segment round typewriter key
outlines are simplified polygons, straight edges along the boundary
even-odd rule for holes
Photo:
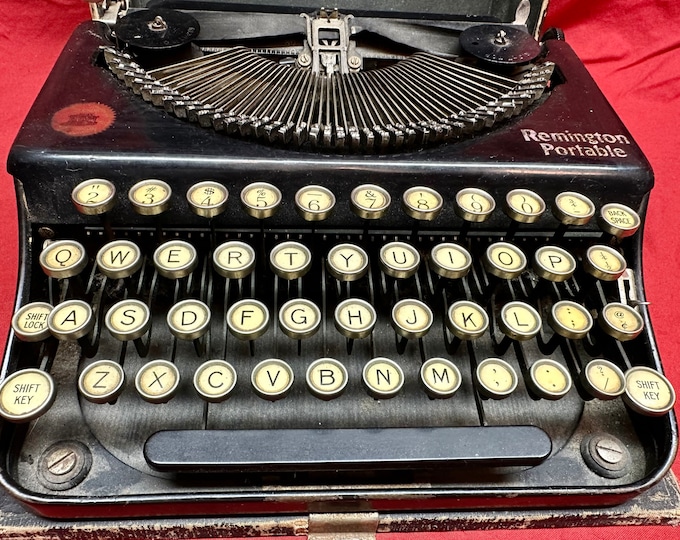
[[[319,308],[311,301],[304,299],[292,299],[287,302],[280,308],[279,315],[279,323],[280,327],[285,334],[291,338],[296,339],[302,339],[310,337],[318,331],[321,323],[321,313]]]
[[[485,221],[494,211],[496,204],[494,199],[488,192],[475,188],[465,188],[456,193],[456,202],[455,211],[457,215],[466,221],[475,223]]]
[[[430,268],[437,274],[445,278],[451,279],[455,279],[463,277],[468,274],[472,264],[472,258],[469,252],[463,247],[453,243],[442,243],[434,246],[431,251],[429,259],[428,259]]]
[[[249,245],[243,242],[237,241],[228,241],[217,247],[213,253],[213,265],[218,274],[224,277],[234,279],[239,279],[248,276],[254,268],[256,257],[254,249]]]
[[[165,360],[157,359],[147,363],[137,372],[135,380],[135,386],[140,396],[146,401],[152,403],[164,403],[170,400],[176,392],[180,381],[180,373],[176,366],[170,362]]]
[[[614,302],[605,305],[601,312],[599,320],[600,325],[606,333],[620,341],[628,341],[637,337],[642,331],[644,327],[644,322],[641,316],[635,309],[628,305],[622,303]]]
[[[113,305],[106,314],[104,322],[106,327],[114,338],[123,341],[129,341],[137,339],[143,336],[149,329],[151,325],[151,313],[149,307],[144,303],[135,299],[125,299]]]
[[[304,276],[311,268],[312,260],[312,256],[310,250],[304,245],[300,243],[291,241],[279,244],[272,249],[270,253],[270,266],[273,272],[283,279],[290,280]]]
[[[565,300],[555,303],[552,307],[550,313],[549,324],[557,334],[569,339],[583,339],[591,329],[593,324],[593,320],[590,313],[584,306],[569,300]]]
[[[367,388],[370,395],[377,399],[382,399],[394,397],[401,389],[404,383],[404,373],[397,363],[387,358],[379,357],[371,360],[364,366],[362,376],[364,383]]]
[[[415,274],[420,263],[420,255],[417,249],[407,243],[401,242],[391,242],[382,246],[380,250],[380,266],[385,274],[395,278],[402,279],[409,278]]]
[[[586,391],[594,397],[603,400],[612,399],[621,395],[625,390],[625,377],[620,368],[608,360],[602,359],[592,359],[585,367],[581,374],[581,380]]]
[[[226,187],[219,183],[214,181],[203,181],[192,186],[188,191],[186,197],[192,211],[197,215],[208,218],[212,218],[224,212],[228,199],[228,191]]]
[[[573,274],[576,268],[576,262],[574,258],[570,253],[563,249],[555,246],[541,246],[534,254],[533,268],[537,275],[542,278],[554,282],[562,282],[568,280]]]
[[[556,196],[554,205],[552,208],[553,215],[564,225],[583,225],[589,222],[595,213],[595,205],[589,198],[579,193],[573,192],[562,192]]]
[[[488,330],[489,324],[489,319],[485,310],[480,306],[473,302],[465,300],[461,300],[454,303],[449,307],[446,321],[446,325],[453,335],[462,340],[471,340],[479,338]]]
[[[155,251],[153,256],[154,264],[159,274],[164,277],[171,279],[178,279],[188,276],[196,267],[198,263],[197,250],[190,244],[181,240],[171,240],[158,247]]]
[[[78,242],[71,240],[60,240],[52,242],[43,249],[39,257],[39,262],[45,274],[53,278],[59,279],[63,279],[75,276],[81,273],[87,266],[88,258],[84,247]]]
[[[448,398],[454,395],[461,385],[462,379],[460,371],[455,364],[448,360],[443,358],[431,358],[422,365],[420,372],[420,377],[426,391],[431,398]]]
[[[145,215],[158,215],[166,211],[170,208],[170,203],[172,191],[168,184],[158,179],[149,179],[138,182],[128,191],[128,198],[133,208],[138,214]]]
[[[243,340],[254,340],[261,336],[267,331],[269,323],[269,312],[264,303],[254,299],[245,299],[237,302],[230,307],[227,312],[227,324],[231,333],[237,338]]]
[[[81,214],[88,215],[97,215],[105,213],[111,210],[116,205],[116,191],[115,187],[110,181],[103,179],[89,179],[78,184],[73,190],[71,194],[72,201],[76,208]]]
[[[53,308],[50,304],[43,302],[34,302],[22,306],[14,315],[11,322],[12,329],[19,340],[29,342],[36,342],[44,340],[51,335],[51,333],[47,323],[49,315]]]
[[[501,310],[499,321],[499,327],[504,334],[512,339],[519,341],[525,341],[534,337],[541,330],[541,319],[539,313],[531,306],[523,302],[517,301],[513,301],[504,305]]]
[[[227,362],[222,360],[209,360],[201,365],[194,374],[193,383],[195,389],[202,399],[209,402],[216,403],[221,402],[228,398],[236,385],[237,375],[233,366]]]
[[[270,401],[274,401],[285,397],[291,388],[294,381],[294,374],[292,369],[285,361],[278,359],[267,359],[256,365],[251,374],[251,383],[256,393],[261,397]]]
[[[509,192],[506,196],[504,208],[505,213],[513,220],[520,223],[532,223],[538,220],[544,212],[546,208],[545,202],[539,195],[532,191],[524,189],[517,189]]]
[[[440,214],[443,207],[443,197],[436,191],[428,187],[420,186],[410,188],[404,192],[402,199],[402,207],[407,215],[417,220],[432,221]]]
[[[392,324],[397,334],[408,339],[414,339],[423,337],[427,334],[432,325],[434,317],[432,312],[428,306],[419,300],[413,299],[403,299],[394,305],[391,313],[392,319]]]
[[[131,241],[125,240],[115,240],[103,246],[98,252],[96,258],[97,265],[100,272],[109,278],[114,279],[126,278],[132,275],[141,268],[143,261],[142,253],[139,247]]]
[[[317,185],[310,185],[304,187],[297,191],[295,198],[296,209],[302,218],[308,221],[319,221],[327,219],[331,213],[335,205],[336,201],[335,195],[328,189]]]
[[[648,416],[660,416],[670,411],[675,404],[676,396],[674,389],[669,381],[657,371],[647,367],[637,366],[628,370],[625,374],[625,392],[623,396],[624,402],[632,409],[641,414]]]
[[[556,400],[561,398],[568,393],[572,385],[572,381],[571,376],[566,368],[556,361],[549,359],[539,359],[532,364],[530,371],[531,386],[535,393],[540,397],[550,400]]]
[[[598,218],[598,224],[603,231],[612,235],[619,239],[625,238],[634,234],[640,226],[641,220],[637,212],[625,205],[617,203],[610,203],[604,205],[600,210]]]
[[[167,324],[172,334],[180,339],[189,340],[193,340],[201,337],[208,331],[211,317],[211,312],[209,307],[201,301],[193,299],[187,299],[179,302],[172,306],[167,315]]]
[[[123,368],[118,363],[111,360],[99,360],[85,367],[81,373],[78,380],[78,387],[81,394],[84,398],[91,402],[100,404],[114,401],[119,396],[123,389],[125,380],[125,376]]]
[[[611,247],[602,245],[595,245],[588,248],[583,263],[584,269],[591,275],[603,281],[614,281],[620,277],[626,270],[626,261],[620,253]]]
[[[6,420],[15,423],[24,423],[39,417],[47,411],[54,401],[56,394],[55,384],[51,376],[45,372],[31,367],[14,373],[7,377],[0,386],[0,416]]]
[[[334,320],[336,328],[343,336],[352,339],[361,339],[367,337],[372,332],[377,320],[377,313],[371,304],[364,300],[354,298],[350,298],[343,301],[338,304],[334,312]]]
[[[391,198],[388,192],[384,189],[376,185],[368,184],[356,187],[351,193],[350,198],[351,208],[354,213],[361,218],[366,219],[380,219],[385,215],[391,203]]]
[[[356,281],[365,275],[367,271],[369,260],[368,256],[364,250],[358,246],[351,244],[341,244],[334,247],[329,251],[327,259],[327,269],[332,276],[340,281]]]
[[[243,189],[241,193],[241,200],[243,207],[247,214],[258,219],[264,219],[270,217],[276,213],[282,200],[282,195],[280,190],[276,187],[270,184],[262,182],[259,182],[250,184]]]
[[[485,267],[488,272],[497,277],[504,279],[512,279],[517,277],[525,270],[527,262],[526,257],[519,248],[512,244],[504,242],[497,242],[490,245],[487,249],[482,260]]]
[[[95,322],[95,318],[92,309],[89,304],[81,300],[67,300],[57,305],[50,313],[48,317],[47,323],[51,333],[60,340],[76,340],[88,334],[92,329]]]
[[[516,371],[510,364],[499,358],[487,358],[478,364],[476,372],[476,377],[479,384],[479,390],[482,395],[494,399],[503,399],[510,395],[516,388],[518,384],[518,377]]]
[[[311,363],[306,372],[306,380],[307,386],[310,392],[317,397],[324,400],[331,400],[341,395],[345,389],[348,381],[348,374],[347,370],[343,364],[336,360],[331,358],[321,358]]]

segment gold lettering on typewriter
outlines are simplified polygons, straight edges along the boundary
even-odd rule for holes
[[[344,390],[348,381],[348,374],[344,365],[335,359],[329,358],[322,358],[312,363],[308,368],[306,374],[306,382],[309,389],[313,394],[322,399],[332,399],[340,395]]]
[[[266,399],[273,400],[283,398],[291,388],[294,380],[294,375],[291,367],[284,361],[277,359],[268,359],[259,363],[253,370],[251,376],[251,382],[255,391],[262,397]]]
[[[365,365],[363,371],[363,380],[370,394],[376,398],[387,398],[395,396],[403,386],[404,380],[404,375],[399,365],[387,358],[375,358]]]
[[[439,398],[444,398],[451,397],[459,388],[462,380],[460,372],[456,365],[444,358],[431,358],[422,365],[420,372],[420,376],[428,394],[432,397]]]

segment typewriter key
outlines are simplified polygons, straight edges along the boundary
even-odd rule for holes
[[[382,218],[386,213],[391,203],[391,198],[388,192],[379,186],[370,184],[366,184],[357,187],[351,192],[350,199],[351,208],[354,213],[361,218],[371,220]]]
[[[307,185],[296,192],[295,199],[296,209],[299,215],[304,219],[308,221],[321,221],[327,219],[330,215],[335,205],[336,201],[335,195],[329,189],[316,185]]]
[[[641,222],[640,216],[632,209],[622,204],[616,203],[610,203],[604,205],[600,210],[597,221],[602,230],[620,240],[634,234],[640,226]]]
[[[210,402],[215,403],[221,402],[228,398],[236,385],[237,375],[233,366],[227,362],[222,360],[209,360],[201,365],[194,374],[193,383],[194,387],[203,400]]]
[[[78,242],[71,240],[60,240],[49,243],[41,252],[39,258],[39,262],[44,272],[49,276],[56,279],[63,279],[75,276],[79,274],[86,268],[88,261],[87,254],[84,247]]]
[[[641,316],[635,309],[628,305],[622,303],[614,302],[605,305],[601,312],[599,319],[600,326],[609,335],[621,341],[628,341],[637,337],[642,331],[644,327],[644,322]]]
[[[95,322],[95,318],[92,309],[89,304],[81,300],[67,300],[55,306],[48,316],[47,324],[52,334],[59,340],[76,340],[87,335],[93,329]]]
[[[348,372],[344,365],[340,362],[331,358],[322,358],[313,362],[309,366],[306,372],[306,380],[307,386],[310,392],[317,397],[324,400],[330,400],[336,398],[341,395],[347,386],[348,378]]]
[[[552,208],[553,215],[564,225],[583,225],[589,222],[595,213],[595,205],[589,198],[579,193],[573,192],[562,192],[556,196],[554,204]]]
[[[119,279],[131,276],[141,268],[143,261],[141,250],[136,244],[127,240],[116,240],[105,245],[99,250],[96,256],[96,260],[99,271],[110,279]]]
[[[243,189],[240,196],[243,207],[247,214],[258,219],[264,219],[270,217],[276,213],[282,200],[282,194],[278,188],[270,184],[262,182],[259,182],[250,184]]]
[[[0,385],[0,417],[14,423],[22,423],[30,421],[44,414],[51,406],[56,396],[55,384],[50,374],[39,369],[29,368],[14,373],[7,377]]]
[[[530,378],[532,390],[540,397],[550,400],[556,400],[561,398],[567,394],[572,386],[572,380],[568,370],[558,362],[550,359],[539,359],[533,363],[530,369]]]
[[[480,306],[472,301],[462,300],[454,303],[449,307],[446,322],[446,326],[456,338],[463,340],[472,340],[481,337],[488,330],[489,324],[489,319],[485,310]]]
[[[344,336],[351,339],[361,339],[367,337],[372,332],[377,320],[377,314],[373,306],[368,302],[362,299],[350,298],[339,303],[334,312],[334,320],[336,329]]]
[[[143,336],[149,329],[151,325],[151,313],[149,308],[145,303],[135,299],[125,299],[113,305],[107,312],[104,319],[105,325],[113,337],[122,341],[130,341],[135,340]]]
[[[211,316],[211,312],[209,307],[201,301],[193,299],[187,299],[179,302],[172,306],[167,314],[166,321],[171,333],[179,339],[188,340],[194,340],[199,338],[205,334],[209,328]]]
[[[292,368],[285,362],[279,359],[267,359],[256,365],[251,374],[251,383],[254,390],[260,397],[272,401],[284,398],[288,393],[294,381],[294,374]]]
[[[523,302],[517,301],[513,301],[504,305],[501,310],[499,321],[499,326],[502,332],[509,338],[519,341],[525,341],[530,339],[537,335],[541,328],[541,319],[539,313],[531,306]]]
[[[81,214],[88,215],[98,215],[103,214],[111,210],[116,205],[116,191],[115,187],[110,181],[102,179],[89,179],[78,184],[73,190],[71,194],[72,201],[76,208]]]
[[[491,215],[495,208],[496,204],[494,199],[488,192],[475,188],[465,188],[456,193],[456,203],[455,210],[456,214],[467,222],[477,223],[487,220]]]
[[[44,340],[51,335],[47,322],[53,306],[48,303],[42,302],[34,302],[22,306],[14,315],[11,322],[11,325],[15,335],[19,340],[29,342],[36,342]]]
[[[149,179],[138,182],[128,191],[128,198],[133,208],[138,214],[151,216],[161,214],[169,209],[172,191],[169,185],[161,180],[153,179]]]
[[[600,245],[595,245],[588,248],[586,255],[583,261],[583,266],[587,273],[603,281],[614,281],[620,277],[626,270],[626,262],[622,255],[616,250],[608,246]]]
[[[593,320],[588,310],[580,304],[567,300],[557,302],[553,305],[550,312],[549,323],[555,332],[561,336],[570,339],[583,339],[591,329],[593,324]]]
[[[398,335],[408,339],[416,339],[425,336],[431,328],[434,317],[432,312],[428,306],[419,300],[413,299],[402,299],[393,306],[391,314],[392,321],[392,325]]]
[[[155,251],[153,256],[154,264],[159,274],[164,277],[171,279],[179,279],[188,276],[196,267],[198,263],[197,251],[192,245],[187,242],[180,240],[171,240],[159,246]]]
[[[674,389],[669,381],[658,372],[648,367],[637,366],[628,370],[625,375],[625,392],[623,396],[624,402],[632,409],[641,414],[648,416],[660,416],[670,411],[675,404],[676,396]]]
[[[135,379],[135,386],[140,396],[147,402],[158,404],[167,402],[173,397],[179,387],[180,377],[179,371],[173,363],[160,359],[147,362],[137,373]]]
[[[402,206],[405,213],[414,219],[426,221],[432,221],[440,214],[443,207],[443,198],[438,192],[431,188],[422,186],[419,186],[410,188],[404,192],[402,199]]]
[[[448,398],[454,395],[461,385],[462,379],[461,373],[457,366],[447,359],[441,358],[430,358],[421,366],[420,377],[426,391],[431,398]]]
[[[510,364],[499,358],[487,358],[478,364],[476,371],[476,378],[479,385],[479,391],[483,396],[494,399],[502,399],[508,397],[516,388],[518,384],[518,377],[516,371]]]
[[[526,257],[520,249],[512,244],[504,242],[497,242],[490,245],[487,249],[482,260],[485,267],[488,272],[497,277],[504,279],[512,279],[517,277],[525,270],[527,262]]]
[[[506,196],[504,207],[505,213],[513,220],[519,223],[533,223],[539,219],[544,212],[546,208],[545,202],[539,195],[532,191],[524,189],[517,189],[509,192]]]
[[[382,246],[380,250],[380,266],[385,274],[398,279],[405,279],[413,276],[416,272],[420,263],[420,254],[416,248],[404,242],[391,242]]]
[[[283,279],[290,280],[296,279],[303,276],[310,270],[312,262],[312,256],[310,250],[303,244],[296,242],[284,242],[274,247],[270,253],[270,266],[273,272]]]
[[[224,212],[228,199],[228,189],[219,183],[214,181],[203,181],[192,186],[187,192],[186,197],[192,211],[197,215],[208,218],[212,218]]]
[[[81,373],[78,380],[78,387],[80,392],[88,401],[101,404],[114,401],[120,394],[124,388],[125,376],[123,368],[118,363],[111,360],[99,360],[85,367]]]
[[[369,261],[368,256],[364,250],[358,246],[351,244],[341,244],[334,247],[329,251],[327,259],[327,268],[330,274],[336,279],[340,281],[356,281],[365,275],[367,271]]]
[[[603,400],[612,399],[621,395],[625,390],[625,377],[620,368],[611,362],[605,359],[592,359],[585,367],[581,373],[580,378],[584,388],[589,394],[596,398]]]
[[[568,280],[573,274],[576,268],[576,262],[573,256],[567,251],[561,248],[554,246],[541,246],[534,254],[533,268],[537,275],[542,278],[554,282],[562,282]]]
[[[391,398],[398,394],[404,383],[404,373],[397,363],[387,358],[381,357],[370,360],[364,367],[362,373],[362,379],[370,395],[377,399],[382,399]]]
[[[233,304],[227,311],[227,324],[231,333],[237,338],[241,340],[254,340],[261,336],[267,331],[269,323],[269,312],[264,303],[254,299],[244,299]]]
[[[287,302],[280,308],[279,315],[279,324],[282,331],[288,336],[293,339],[303,339],[313,336],[319,329],[321,322],[321,310],[312,302],[305,299],[292,299]]]
[[[453,243],[442,243],[434,246],[431,251],[430,256],[428,260],[430,268],[437,274],[445,278],[452,279],[457,279],[463,277],[468,274],[472,264],[472,258],[469,252],[463,247]]]
[[[228,241],[217,247],[213,253],[213,265],[218,274],[224,277],[234,279],[239,279],[248,276],[254,268],[256,258],[254,249],[246,243],[238,241]]]

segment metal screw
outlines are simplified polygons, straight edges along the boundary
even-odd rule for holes
[[[629,452],[625,445],[618,439],[610,434],[602,433],[597,433],[585,438],[582,442],[581,449],[582,456],[589,468],[599,475],[608,478],[618,478],[623,476],[630,471],[632,460]]]
[[[603,460],[613,465],[620,463],[624,457],[623,451],[620,445],[612,439],[607,438],[598,440],[595,444],[595,449],[598,456]]]
[[[48,227],[41,227],[37,230],[41,238],[46,239],[50,239],[54,238],[56,234],[54,230]]]
[[[61,476],[70,472],[75,468],[78,458],[75,452],[69,447],[57,447],[45,458],[47,469],[53,475]]]
[[[76,441],[62,441],[54,444],[44,451],[38,462],[38,477],[45,487],[54,490],[62,490],[69,489],[79,484],[86,477],[90,470],[92,462],[92,457],[89,449],[81,443]]]
[[[301,53],[298,57],[298,64],[302,67],[307,67],[312,64],[311,63],[311,57],[306,53]]]
[[[361,65],[361,58],[358,56],[352,56],[348,58],[348,64],[350,68],[354,69],[358,69]]]

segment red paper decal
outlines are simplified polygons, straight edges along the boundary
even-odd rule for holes
[[[89,103],[77,103],[61,109],[54,114],[51,121],[51,127],[56,131],[75,137],[83,137],[92,135],[103,132],[111,126],[115,119],[115,113],[113,109],[107,105],[90,101]]]

